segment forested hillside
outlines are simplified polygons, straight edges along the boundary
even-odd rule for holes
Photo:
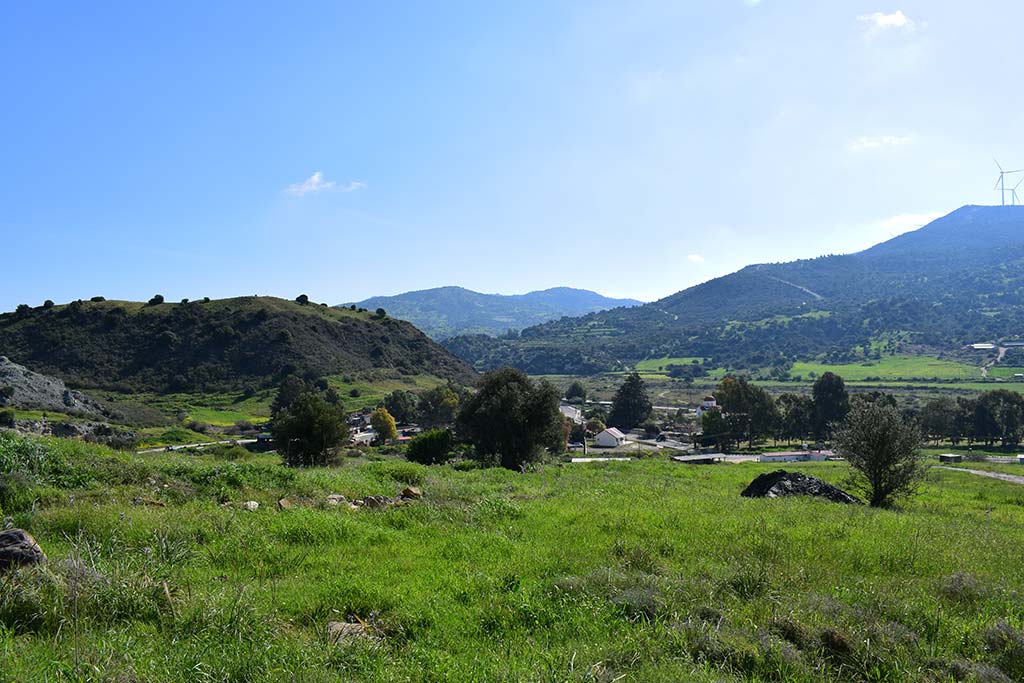
[[[20,306],[17,311],[0,315],[0,354],[35,371],[59,377],[76,386],[132,390],[193,392],[268,386],[290,373],[312,376],[384,370],[399,375],[431,375],[466,383],[474,380],[473,370],[407,322],[371,313],[265,297],[242,297],[177,303],[109,301],[77,301],[66,305]]]
[[[517,339],[492,340],[477,336],[454,338],[444,343],[452,351],[484,368],[509,363],[535,373],[582,373],[615,369],[649,357],[709,357],[732,368],[779,366],[801,359],[855,360],[885,352],[923,346],[948,351],[973,342],[1018,337],[1024,330],[1024,207],[989,207],[967,206],[918,230],[855,254],[823,257],[787,263],[753,265],[640,307],[607,311],[553,322],[523,330]]]

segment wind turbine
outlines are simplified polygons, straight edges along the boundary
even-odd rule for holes
[[[1023,177],[1011,190],[1011,205],[1016,205],[1020,203],[1019,197],[1017,193],[1017,189],[1024,181]]]
[[[993,156],[993,160],[999,169],[999,177],[993,189],[999,189],[1001,196],[1001,205],[1005,206],[1005,195],[1006,191],[1005,186],[1005,175],[1009,175],[1024,172],[1024,169],[1013,170],[1009,171],[1004,171],[1002,167],[997,160]],[[1013,199],[1016,200],[1016,186],[1011,189]]]

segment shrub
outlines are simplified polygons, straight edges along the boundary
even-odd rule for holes
[[[44,301],[43,306],[44,309],[48,309],[53,307],[55,305],[53,301],[49,299],[48,299]]]
[[[448,429],[435,429],[423,433],[412,439],[409,444],[406,453],[407,460],[429,466],[447,461],[453,442],[453,437]]]
[[[305,305],[309,303],[309,297],[305,294],[301,294],[294,300],[301,305]]]
[[[164,296],[160,294],[157,294],[146,303],[151,306],[156,305],[163,304],[165,300]]]
[[[352,388],[349,392],[349,396],[355,398],[361,396],[361,391],[357,388]]]
[[[15,427],[15,412],[9,408],[5,410],[0,410],[0,427],[13,428]]]
[[[105,297],[101,296],[95,296],[90,298],[91,303],[92,302],[102,302],[106,301]]]

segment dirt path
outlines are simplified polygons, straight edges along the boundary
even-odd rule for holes
[[[1008,348],[1002,347],[998,347],[998,354],[996,359],[984,365],[981,369],[981,377],[987,378],[988,376],[989,368],[1001,362],[1003,359]]]
[[[932,468],[954,471],[966,472],[976,475],[998,479],[1021,485],[1024,485],[1024,476],[1007,474],[996,472],[936,465]]]

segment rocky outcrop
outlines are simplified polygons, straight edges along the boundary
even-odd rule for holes
[[[15,421],[15,429],[21,433],[45,436],[54,436],[66,438],[78,438],[115,447],[131,447],[138,437],[138,433],[130,430],[118,429],[106,423],[90,422],[86,421],[80,422],[20,419]]]
[[[797,472],[788,472],[784,470],[779,470],[763,474],[754,479],[740,496],[756,498],[772,498],[799,495],[804,495],[821,497],[834,502],[849,504],[864,504],[860,500],[850,495],[838,488],[818,478]]]
[[[0,573],[8,571],[21,566],[28,566],[45,562],[47,558],[42,549],[31,535],[21,529],[15,528],[0,532]]]
[[[4,356],[0,356],[0,406],[5,406],[98,418],[105,417],[107,412],[101,404],[83,393],[69,389],[62,380],[35,372],[13,362]]]

